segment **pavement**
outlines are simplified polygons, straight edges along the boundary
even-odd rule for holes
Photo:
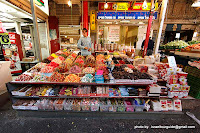
[[[0,108],[0,133],[52,133],[68,132],[71,133],[101,133],[99,132],[106,133],[133,133],[131,132],[138,133],[144,133],[148,132],[155,133],[159,132],[160,133],[171,133],[182,132],[186,133],[188,132],[192,133],[196,133],[200,132],[200,126],[192,119],[185,114],[179,115],[176,117],[168,115],[163,118],[159,119],[119,119],[99,118],[75,117],[48,118],[30,117],[24,117],[18,116],[16,111],[11,108],[11,102],[7,102],[4,106]],[[188,101],[187,106],[183,105],[186,109],[184,112],[187,111],[194,113],[197,118],[200,119],[200,100],[192,100],[192,102]],[[168,127],[164,127],[156,129],[152,126],[160,126],[158,125],[165,126],[171,126],[169,125],[177,126],[175,125],[182,126],[192,126],[191,129],[185,128],[187,129],[165,129]],[[153,117],[157,114],[149,114]],[[144,125],[146,127],[140,127]]]

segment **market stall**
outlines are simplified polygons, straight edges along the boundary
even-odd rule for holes
[[[127,56],[113,55],[104,55],[100,54],[95,56],[90,55],[86,57],[78,55],[79,52],[75,51],[60,50],[22,74],[14,81],[8,83],[7,87],[12,99],[13,104],[12,108],[18,111],[26,111],[27,113],[31,111],[37,112],[50,111],[54,110],[55,111],[80,112],[116,112],[120,113],[135,112],[155,112],[181,113],[182,109],[181,98],[187,98],[190,88],[187,84],[187,73],[182,72],[182,69],[177,67],[170,67],[169,64],[159,62],[159,55],[149,56],[142,58],[132,59]]]

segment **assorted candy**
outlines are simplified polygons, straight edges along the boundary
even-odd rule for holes
[[[14,80],[17,81],[30,81],[32,78],[32,76],[25,74],[23,74],[19,76]]]
[[[86,73],[84,74],[89,73],[94,73],[95,71],[95,69],[91,67],[85,67],[87,68],[83,69],[83,73]]]
[[[56,72],[52,74],[50,78],[50,81],[53,82],[63,82],[64,78],[64,75],[63,75],[59,73]]]
[[[45,67],[41,69],[40,73],[50,73],[54,72],[54,67],[50,66],[45,66]]]
[[[70,74],[65,78],[64,82],[80,82],[80,77],[75,74]]]
[[[69,73],[76,74],[81,73],[81,68],[79,66],[75,65],[76,66],[71,67],[69,71]]]

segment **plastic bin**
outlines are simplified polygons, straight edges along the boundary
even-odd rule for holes
[[[75,100],[73,101],[72,110],[75,111],[81,111],[81,101],[79,100]]]
[[[71,100],[66,100],[66,98],[63,104],[64,110],[72,110],[73,101]]]
[[[109,99],[108,103],[109,107],[109,112],[117,112],[117,108],[118,104],[117,104],[116,100],[111,102]]]
[[[109,111],[109,105],[104,105],[100,104],[100,110],[101,112],[105,112]]]
[[[45,110],[54,110],[54,100],[48,100],[48,101],[45,106]]]
[[[125,112],[125,105],[118,105],[117,107],[117,111],[120,112]]]
[[[145,106],[143,105],[134,105],[135,107],[135,112],[143,112]]]
[[[124,102],[126,109],[127,112],[134,112],[134,105],[132,105],[130,101],[124,101]]]
[[[57,100],[55,100],[54,104],[55,110],[63,110],[63,106],[64,100],[62,99],[63,100],[59,99]]]
[[[38,100],[36,104],[36,106],[37,106],[39,110],[45,110],[47,104],[49,100],[48,99],[44,99],[42,100]]]
[[[83,99],[81,102],[81,107],[82,111],[90,111],[90,106],[91,108],[90,104],[90,100],[88,99]]]
[[[91,111],[99,111],[99,105],[95,104],[97,105],[94,104],[91,104]]]

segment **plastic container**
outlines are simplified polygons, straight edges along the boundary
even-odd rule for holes
[[[109,110],[109,112],[117,112],[117,109],[118,105],[116,100],[112,101],[108,100]]]
[[[91,102],[91,111],[99,111],[99,105],[100,107],[99,102],[99,101],[95,99],[93,99],[89,102]]]
[[[143,105],[135,105],[135,112],[143,112],[145,106]]]
[[[45,110],[47,104],[49,100],[48,99],[44,99],[42,100],[38,100],[36,104],[36,106],[37,106],[39,110]]]
[[[59,100],[55,100],[54,104],[55,110],[63,110],[63,106],[64,100],[62,99],[57,99]]]
[[[126,109],[127,112],[134,112],[134,105],[131,104],[131,101],[124,101],[124,102]]]
[[[82,111],[90,111],[91,106],[90,105],[90,100],[88,99],[84,99],[81,101],[81,105]]]
[[[66,98],[63,104],[64,110],[72,110],[72,108],[73,100],[66,100]]]
[[[72,109],[74,111],[81,111],[81,101],[80,100],[76,100],[76,98],[73,102]]]
[[[45,110],[54,110],[54,100],[48,100],[48,101],[45,106]]]
[[[108,106],[107,101],[100,101],[100,110],[101,112],[108,111],[109,111],[109,104]]]

